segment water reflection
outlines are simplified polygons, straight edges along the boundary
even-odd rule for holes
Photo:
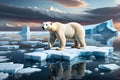
[[[70,64],[63,66],[64,65],[60,62],[61,63],[58,63],[56,68],[55,66],[57,65],[52,64],[49,64],[49,69],[50,73],[48,79],[49,80],[63,80],[76,79],[81,79],[85,74],[86,67],[86,63],[84,62],[80,62],[74,65],[70,65]]]

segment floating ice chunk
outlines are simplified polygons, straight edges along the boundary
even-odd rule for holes
[[[9,77],[9,74],[7,73],[0,72],[0,80],[3,80]]]
[[[16,41],[10,41],[9,44],[12,45],[17,45],[19,43]]]
[[[23,41],[19,43],[21,46],[25,46],[36,47],[34,46],[38,45],[39,41]]]
[[[105,71],[111,71],[116,70],[120,68],[120,66],[119,66],[115,64],[102,64],[98,65],[98,68]]]
[[[44,48],[37,48],[36,47],[35,52],[40,52],[44,51]]]
[[[106,73],[100,73],[100,75],[104,75]]]
[[[30,27],[26,25],[24,25],[21,32],[19,33],[23,38],[24,41],[29,41],[30,39]]]
[[[0,56],[0,62],[6,61],[10,59],[5,57],[7,56]]]
[[[19,45],[3,45],[5,46],[0,46],[0,49],[1,51],[4,50],[2,51],[7,50],[12,50],[19,49]]]
[[[85,74],[89,75],[90,74],[93,72],[89,70],[85,70]]]
[[[4,54],[11,53],[13,51],[0,51],[0,54]]]
[[[37,68],[33,68],[27,67],[29,68],[24,68],[17,71],[16,74],[31,74],[32,73],[41,71],[41,69]]]
[[[53,47],[52,50],[47,50],[42,52],[49,54],[48,55],[48,59],[55,59],[66,60],[70,60],[78,56],[78,54],[74,52],[78,49],[73,50],[75,49],[68,50],[70,49],[66,49],[62,51],[53,50],[55,49]]]
[[[47,59],[47,54],[42,52],[34,52],[30,53],[25,53],[24,56],[25,59],[33,60],[38,61],[42,61]]]
[[[25,50],[20,49],[20,50],[15,51],[18,53],[23,53],[27,51]]]
[[[84,49],[79,49],[67,47],[62,51],[58,51],[54,49],[56,49],[56,47],[51,48],[53,49],[47,50],[43,50],[43,48],[35,50],[35,52],[27,53],[25,54],[25,58],[28,59],[36,60],[39,61],[49,59],[65,60],[70,60],[75,58],[79,56],[82,57],[87,57],[85,56],[90,57],[90,56],[99,57],[106,57],[110,55],[111,52],[112,54],[113,48],[114,47],[100,47],[92,46],[88,46]]]
[[[18,64],[6,63],[0,63],[0,72],[10,73],[14,73],[23,68],[24,65],[22,64]]]
[[[100,47],[92,46],[88,46],[84,49],[78,49],[80,53],[79,55],[83,57],[86,56],[92,56],[92,55],[96,57],[106,57],[112,53],[113,51],[113,47]]]
[[[9,45],[9,41],[0,41],[0,46],[7,45]]]
[[[94,69],[96,72],[100,70],[97,68]]]
[[[0,38],[1,41],[9,41],[13,38],[9,37],[4,37]]]

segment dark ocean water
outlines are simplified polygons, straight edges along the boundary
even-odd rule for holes
[[[87,58],[83,60],[87,63],[82,63],[80,62],[80,58],[74,59],[76,60],[66,61],[48,61],[50,62],[46,61],[38,62],[32,61],[28,60],[30,61],[24,59],[24,53],[18,53],[17,50],[15,50],[10,53],[5,54],[1,54],[0,56],[5,56],[11,60],[7,61],[8,62],[20,63],[24,64],[24,67],[30,67],[34,66],[41,69],[41,71],[40,72],[36,72],[28,75],[24,75],[20,76],[15,74],[11,74],[6,80],[68,80],[68,79],[73,80],[120,80],[120,70],[114,71],[106,71],[96,70],[99,68],[97,68],[99,64],[110,63],[114,63],[118,65],[120,65],[120,60],[113,60],[109,58],[97,58],[92,62],[91,58]],[[35,48],[22,48],[28,52],[35,51],[33,50],[37,48]],[[64,78],[59,79],[58,75],[59,77],[61,74],[62,72],[65,76],[65,78],[63,79]],[[119,51],[114,51],[118,58],[119,56],[120,58],[120,54]],[[92,73],[88,73],[84,74],[85,69],[88,70],[92,71]],[[70,78],[70,76],[72,76],[71,79]]]
[[[96,58],[94,61],[90,58],[86,58],[82,59],[87,63],[81,63],[81,58],[78,58],[74,60],[68,61],[46,61],[38,62],[25,60],[24,56],[24,52],[20,53],[16,50],[14,50],[10,53],[4,54],[0,54],[0,56],[5,56],[10,59],[9,60],[4,62],[11,62],[24,64],[24,67],[36,67],[41,69],[41,71],[26,75],[27,74],[22,75],[10,74],[10,76],[5,80],[68,80],[68,79],[73,80],[120,80],[120,69],[116,71],[102,71],[97,68],[99,64],[103,64],[108,63],[108,64],[112,63],[116,64],[120,66],[120,51],[114,51],[114,52],[117,56],[119,58],[118,60],[114,60],[110,58]],[[116,50],[120,50],[120,37],[116,40],[116,44],[114,44],[114,46]],[[19,50],[27,50],[25,51],[27,52],[31,52],[38,48],[37,47],[33,48],[25,48],[21,47]],[[84,70],[88,70],[92,71],[90,72],[83,73],[86,71]],[[90,42],[88,43],[91,43],[93,45],[97,45]],[[64,76],[64,78],[62,77],[60,76]],[[40,35],[36,36],[37,37]],[[44,34],[43,32],[42,34]],[[65,75],[62,75],[63,74]]]

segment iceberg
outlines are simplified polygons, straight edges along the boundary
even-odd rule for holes
[[[112,20],[109,20],[101,23],[90,25],[88,25],[84,26],[86,31],[86,38],[89,38],[96,41],[100,42],[100,43],[108,46],[112,46],[114,41],[117,35],[118,36],[119,35],[119,31],[116,29],[115,28]]]
[[[23,41],[29,41],[30,39],[30,27],[26,25],[24,25],[21,32],[19,34],[23,37]]]
[[[120,69],[120,66],[119,66],[115,64],[100,64],[99,66],[98,64],[98,68],[101,70],[106,71],[111,71],[115,70]]]
[[[23,64],[19,64],[9,63],[0,63],[0,72],[9,73],[15,73],[19,70],[23,68],[25,66]]]
[[[0,80],[4,80],[9,77],[9,74],[7,73],[0,72]]]
[[[0,46],[0,51],[3,51],[6,50],[4,51],[8,50],[12,50],[19,49],[19,45],[3,45],[5,46]]]

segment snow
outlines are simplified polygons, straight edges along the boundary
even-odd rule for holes
[[[14,73],[23,68],[24,65],[23,64],[19,64],[9,63],[0,63],[0,72],[10,73]]]
[[[19,49],[19,45],[3,45],[5,46],[0,46],[0,50],[2,51],[7,50],[12,50]]]
[[[3,80],[7,78],[8,76],[9,78],[9,74],[7,73],[0,72],[0,80]]]
[[[89,57],[94,56],[94,61],[95,59],[95,57],[109,57],[107,56],[111,55],[112,51],[113,51],[113,47],[100,47],[92,46],[88,46],[84,49],[79,49],[67,47],[62,51],[58,51],[54,49],[56,49],[56,47],[54,47],[49,50],[43,50],[43,48],[35,50],[35,52],[27,53],[24,54],[25,59],[30,59],[40,61],[49,59],[60,60],[71,60],[77,57]]]
[[[115,28],[112,20],[107,20],[109,21],[105,21],[101,23],[90,25],[88,25],[84,26],[86,31],[86,38],[89,38],[99,42],[102,44],[109,46],[112,46],[114,41],[117,35],[118,36],[119,35],[119,31],[116,29]]]
[[[115,64],[101,64],[97,66],[99,67],[98,68],[101,70],[107,71],[111,71],[115,70],[120,69],[120,66],[119,66]]]
[[[24,54],[24,58],[27,59],[38,61],[42,61],[47,59],[47,54],[46,53],[38,52],[32,52],[30,53],[26,53]]]
[[[24,41],[29,41],[30,39],[30,27],[26,25],[24,25],[21,32],[19,33],[23,38]]]
[[[17,71],[16,74],[31,74],[32,73],[41,71],[41,69],[37,68],[33,68],[27,67],[29,68],[24,68]]]

